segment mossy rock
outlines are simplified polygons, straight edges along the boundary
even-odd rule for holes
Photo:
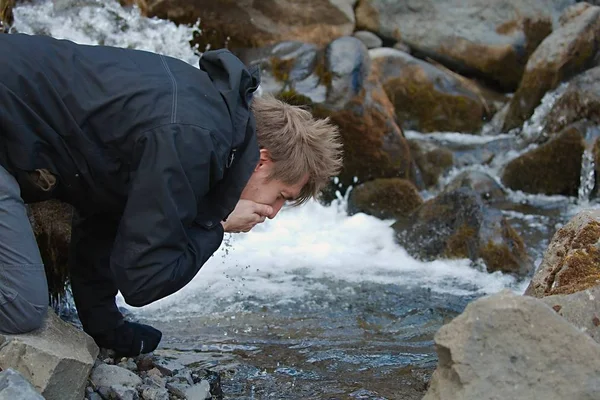
[[[531,116],[545,94],[549,91],[554,89],[562,82],[593,66],[596,53],[599,49],[598,45],[600,38],[600,7],[588,7],[582,12],[564,20],[565,24],[544,39],[529,59],[520,85],[512,99],[503,126],[503,132],[519,127]],[[568,8],[565,13],[573,14]],[[579,9],[579,5],[574,5],[574,9]]]
[[[485,206],[478,193],[468,188],[462,187],[452,191],[442,193],[436,197],[427,201],[407,217],[398,219],[393,227],[396,232],[396,241],[414,257],[427,261],[438,259],[469,259],[476,263],[481,258],[484,262],[489,273],[499,271],[519,276],[527,276],[532,270],[533,266],[528,257],[524,243],[518,234],[509,224],[499,211]]]
[[[73,209],[70,205],[56,200],[43,201],[45,202],[28,204],[30,219],[35,236],[45,268],[51,302],[57,303],[65,294],[69,278],[68,267],[68,259]]]
[[[591,124],[596,125],[600,124],[600,67],[595,67],[573,78],[569,81],[565,90],[554,103],[551,109],[543,120],[544,131],[551,135],[560,132],[568,126],[580,121],[587,121]]]
[[[575,196],[577,195],[579,186],[583,152],[585,147],[583,125],[577,124],[569,127],[557,136],[546,143],[531,151],[518,157],[507,164],[502,176],[502,181],[504,185],[514,190],[520,190],[527,193],[537,194]]]
[[[455,177],[444,189],[444,191],[452,191],[462,187],[467,187],[473,190],[480,195],[481,199],[486,203],[491,204],[500,202],[506,200],[506,192],[498,182],[490,175],[484,172],[478,171],[464,171]]]
[[[378,179],[364,183],[354,188],[350,194],[348,201],[348,213],[351,215],[362,212],[383,219],[393,219],[406,216],[419,207],[423,201],[417,189],[412,182],[405,179],[395,178],[390,178],[386,179]]]
[[[558,294],[570,294],[600,285],[600,210],[587,210],[581,212],[574,217],[564,226],[556,231],[545,253],[542,262],[525,293],[538,298]]]
[[[429,188],[437,185],[439,180],[442,175],[451,169],[454,163],[454,158],[453,154],[450,150],[428,143],[420,142],[413,140],[408,140],[411,153],[419,170],[424,185]]]
[[[381,81],[390,99],[394,105],[398,119],[402,122],[403,128],[425,132],[446,131],[476,133],[480,131],[484,123],[490,119],[497,106],[494,100],[502,96],[498,94],[493,99],[490,95],[491,90],[485,90],[476,83],[453,72],[417,59],[402,51],[386,48],[382,48],[369,51],[375,68],[379,71]]]

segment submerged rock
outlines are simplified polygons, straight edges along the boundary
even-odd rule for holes
[[[451,169],[454,163],[454,157],[452,152],[445,147],[424,141],[420,141],[409,139],[409,143],[411,154],[414,159],[419,171],[423,183],[426,188],[437,185],[440,177]]]
[[[11,368],[21,373],[43,395],[46,400],[79,400],[83,398],[88,377],[99,351],[92,338],[82,331],[63,321],[49,308],[48,314],[41,328],[31,333],[16,335],[0,335],[0,368],[4,369]]]
[[[436,333],[435,340],[439,363],[432,377],[430,388],[422,400],[481,400],[504,399],[536,399],[553,400],[576,399],[596,399],[600,390],[600,345],[560,316],[542,301],[526,296],[518,296],[506,290],[501,293],[474,301],[467,306],[464,312]]]
[[[578,4],[566,10],[561,20],[563,25],[543,40],[528,61],[523,78],[517,91],[511,100],[509,108],[504,122],[503,131],[507,131],[521,126],[532,114],[546,92],[554,89],[562,82],[593,66],[595,57],[599,49],[600,35],[600,7],[587,6],[582,8],[582,4]]]
[[[355,0],[287,0],[283,1],[265,0],[258,1],[244,0],[237,1],[185,0],[147,0],[147,15],[171,20],[179,24],[194,24],[199,19],[202,32],[195,40],[201,45],[200,50],[204,51],[205,46],[210,44],[212,48],[231,47],[258,47],[286,40],[298,40],[322,45],[338,37],[351,34],[356,26],[352,5]]]
[[[464,171],[455,177],[444,189],[445,192],[449,192],[457,189],[461,187],[466,187],[472,189],[479,194],[481,198],[485,203],[492,204],[506,200],[506,192],[503,188],[492,176],[487,173],[479,171]]]
[[[10,368],[0,372],[0,400],[44,400],[44,399],[31,383],[18,372]]]
[[[440,62],[459,73],[481,77],[495,84],[507,92],[515,90],[521,78],[528,58],[543,39],[552,32],[554,21],[558,19],[558,13],[564,9],[565,1],[555,0],[513,0],[491,8],[488,1],[474,0],[429,0],[411,1],[359,0],[356,9],[357,28],[376,32],[380,37],[398,40],[410,46],[412,52],[421,54],[420,58],[427,56]]]
[[[495,94],[470,80],[450,71],[418,59],[402,51],[388,48],[380,48],[369,51],[374,68],[378,70],[381,81],[390,99],[394,105],[396,113],[404,128],[424,132],[445,131],[474,133],[480,131],[485,121],[491,118],[492,114],[506,102],[501,94]]]
[[[541,263],[524,294],[540,298],[550,295],[575,293],[595,286],[600,285],[600,210],[589,210],[580,212],[555,233]]]
[[[423,201],[417,189],[412,182],[404,179],[396,178],[388,178],[386,179],[378,179],[364,183],[354,188],[350,194],[348,201],[348,211],[350,215],[362,212],[371,215],[384,219],[399,218],[407,215],[421,205]]]
[[[579,188],[582,159],[585,146],[585,125],[576,124],[568,127],[555,137],[542,145],[510,161],[505,167],[502,176],[502,183],[513,190],[520,190],[527,193],[553,195],[576,196]]]
[[[431,260],[443,258],[466,258],[476,261],[481,258],[485,263],[488,272],[500,271],[521,276],[529,275],[533,266],[527,255],[523,240],[502,215],[500,211],[485,206],[478,193],[468,188],[461,187],[453,191],[445,192],[426,202],[422,206],[405,218],[400,218],[393,226],[396,232],[396,239],[412,256],[425,260]]]

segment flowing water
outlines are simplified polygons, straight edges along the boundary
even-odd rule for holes
[[[248,234],[226,235],[224,243],[189,285],[171,296],[139,309],[129,308],[120,297],[119,302],[133,317],[154,325],[164,332],[163,341],[157,352],[182,365],[208,367],[222,373],[222,385],[227,399],[421,399],[427,378],[437,362],[432,336],[440,327],[462,311],[467,303],[483,295],[509,289],[521,294],[529,282],[498,273],[489,274],[465,260],[422,262],[412,258],[394,242],[391,222],[360,214],[348,216],[345,210],[347,193],[339,193],[339,199],[327,207],[314,201],[300,208],[285,208],[275,220],[266,222]],[[15,9],[15,32],[48,34],[86,44],[103,44],[148,50],[180,58],[196,66],[200,54],[187,43],[198,27],[178,27],[166,21],[140,17],[135,9],[126,11],[114,1],[58,1],[24,4]],[[559,91],[547,96],[521,135],[477,136],[443,132],[424,135],[418,132],[406,132],[409,138],[433,141],[454,150],[461,161],[444,179],[444,184],[461,172],[472,169],[482,170],[497,178],[507,161],[532,148],[543,131],[540,121]],[[539,266],[544,249],[555,230],[584,207],[600,207],[588,198],[594,165],[584,157],[580,201],[559,196],[532,195],[508,190],[510,205],[502,211],[527,242],[531,259]],[[435,196],[435,191],[423,192],[424,197]]]

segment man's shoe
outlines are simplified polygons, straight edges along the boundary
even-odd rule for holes
[[[123,321],[120,325],[112,331],[97,335],[91,335],[99,347],[114,350],[118,357],[134,357],[143,354],[149,353],[155,350],[160,342],[162,336],[162,332],[150,326],[133,322]]]

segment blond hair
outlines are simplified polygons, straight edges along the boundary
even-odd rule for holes
[[[293,205],[299,205],[316,196],[325,186],[330,178],[337,175],[340,171],[342,166],[342,144],[337,126],[330,123],[329,118],[323,119],[317,119],[305,108],[285,103],[268,94],[264,94],[254,98],[251,105],[252,110],[255,117],[257,137],[259,147],[268,150],[274,163],[274,169],[269,179],[276,179],[290,185],[298,183],[308,174],[309,178],[307,183],[302,189],[297,199],[294,200]]]

